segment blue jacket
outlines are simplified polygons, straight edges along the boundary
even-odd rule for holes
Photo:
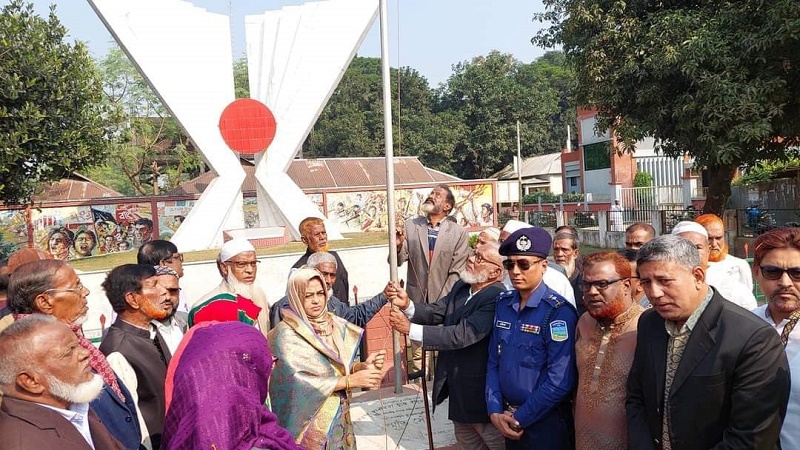
[[[532,293],[523,311],[518,312],[520,297],[517,291],[509,291],[498,295],[494,326],[489,345],[489,354],[486,387],[486,397],[488,413],[503,413],[505,404],[517,407],[514,417],[526,431],[540,421],[556,414],[556,407],[569,400],[577,380],[577,371],[575,363],[575,329],[578,316],[573,306],[542,282]]]
[[[125,403],[116,395],[109,385],[104,383],[103,389],[98,397],[90,403],[90,407],[98,417],[112,436],[123,445],[126,450],[134,450],[145,449],[141,445],[141,432],[138,418],[132,396],[121,380],[117,378],[120,389],[125,397]]]

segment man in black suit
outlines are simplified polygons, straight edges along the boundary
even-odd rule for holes
[[[449,418],[453,421],[456,439],[460,448],[485,448],[501,450],[505,448],[505,438],[489,420],[486,404],[483,398],[485,390],[489,339],[494,324],[495,298],[506,289],[501,281],[503,276],[502,262],[504,258],[498,254],[498,244],[488,243],[479,246],[469,256],[460,277],[448,295],[431,304],[425,304],[423,299],[415,299],[404,312],[394,307],[390,314],[390,323],[394,329],[421,343],[425,350],[439,350],[439,358],[435,373],[433,396],[435,406],[449,396]],[[393,303],[408,303],[408,294],[395,283],[395,293],[390,295]]]
[[[626,411],[628,426],[628,444],[631,449],[699,449],[720,448],[778,449],[779,433],[786,410],[789,392],[789,367],[779,337],[770,326],[750,312],[726,300],[707,284],[697,248],[685,238],[667,235],[655,238],[638,250],[637,265],[640,281],[653,308],[643,313],[639,321],[636,352],[627,383]]]
[[[293,269],[301,267],[306,264],[310,256],[317,252],[323,251],[333,255],[336,260],[336,277],[335,282],[332,287],[334,295],[340,300],[349,305],[349,284],[348,273],[339,255],[335,251],[329,250],[328,245],[326,228],[323,220],[316,217],[309,217],[300,222],[298,229],[301,235],[301,240],[307,247],[306,251],[292,266]]]

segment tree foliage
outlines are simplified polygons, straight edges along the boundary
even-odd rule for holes
[[[79,42],[71,43],[66,42],[67,32],[57,18],[54,5],[46,19],[34,13],[32,4],[19,0],[13,0],[0,10],[0,196],[6,204],[28,203],[40,183],[54,181],[99,162],[106,152],[113,128],[114,112],[103,100],[103,91],[93,62],[83,44]]]
[[[197,153],[188,149],[188,138],[182,133],[181,129],[121,49],[114,46],[98,64],[102,75],[104,91],[108,102],[121,113],[117,138],[103,165],[88,171],[89,176],[101,183],[116,187],[125,194],[157,195],[199,174],[205,166]],[[124,175],[128,183],[121,183],[120,174]]]
[[[624,148],[629,150],[635,141],[646,136],[655,137],[663,153],[670,156],[692,155],[699,165],[708,167],[711,182],[705,210],[719,213],[730,193],[730,182],[736,167],[761,160],[784,158],[785,150],[800,141],[800,12],[795,0],[774,0],[769,2],[744,0],[738,2],[673,0],[668,2],[588,0],[545,0],[546,12],[536,15],[537,20],[552,23],[533,38],[534,43],[544,47],[561,45],[577,76],[576,100],[581,105],[597,109],[600,117],[598,128],[613,127]]]

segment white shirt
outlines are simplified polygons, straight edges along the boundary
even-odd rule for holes
[[[547,266],[542,279],[548,287],[563,297],[575,307],[576,303],[573,288],[568,278],[563,274],[557,270]],[[504,276],[503,283],[508,290],[515,290],[507,271]]]
[[[138,378],[133,368],[124,356],[118,352],[113,352],[106,356],[107,361],[120,380],[127,388],[131,396],[137,412],[142,438],[141,444],[148,450],[152,450],[152,445],[150,435],[138,404]]]
[[[787,345],[785,349],[789,365],[791,383],[789,400],[786,414],[780,434],[781,448],[789,450],[796,450],[800,449],[800,327],[795,327],[790,334]],[[771,317],[767,317],[767,305],[763,305],[753,310],[753,313],[775,328],[776,332],[780,335],[783,331],[784,327],[789,321],[785,319],[780,324],[775,324]]]
[[[423,325],[411,323],[409,333],[409,339],[422,343],[423,341],[423,334],[424,330]],[[415,306],[413,302],[409,302],[409,306],[406,310],[402,311],[407,318],[410,319],[412,318],[415,312]],[[470,287],[469,295],[465,301],[464,305],[468,304],[468,303],[475,294]]]
[[[750,290],[737,279],[730,277],[719,271],[714,271],[708,270],[706,274],[706,280],[707,284],[713,287],[726,299],[746,309],[751,311],[757,307],[757,302],[752,292],[752,287]]]
[[[167,345],[171,355],[175,354],[180,343],[183,337],[183,332],[172,317],[166,325],[160,321],[154,320],[151,322],[162,337]],[[151,329],[151,339],[155,337],[155,332],[154,334]]]
[[[706,273],[710,274],[712,273],[717,277],[724,279],[735,279],[742,284],[752,293],[753,289],[753,284],[752,271],[750,266],[746,260],[727,254],[723,260],[718,262],[709,261],[709,266]]]
[[[63,409],[45,404],[37,403],[39,405],[52,410],[59,414],[72,424],[83,437],[93,450],[95,447],[92,438],[88,419],[89,405],[88,403],[75,403],[71,404],[68,410]]]

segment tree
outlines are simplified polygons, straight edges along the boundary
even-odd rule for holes
[[[198,175],[205,165],[197,153],[188,149],[188,139],[160,101],[120,48],[114,46],[99,63],[103,81],[103,87],[108,102],[122,114],[118,125],[120,132],[103,166],[96,167],[87,174],[100,183],[117,186],[118,190],[126,194],[157,195],[163,190],[175,187],[193,176]],[[130,186],[120,186],[119,174],[124,174]]]
[[[5,204],[28,203],[40,183],[54,181],[99,162],[107,152],[115,118],[113,109],[104,101],[102,87],[93,62],[83,44],[66,42],[67,29],[59,22],[53,4],[47,20],[35,14],[32,5],[21,0],[13,0],[0,11],[0,194]]]
[[[544,48],[560,44],[577,74],[576,100],[582,105],[598,109],[598,129],[613,128],[624,150],[630,151],[635,141],[646,136],[654,136],[664,154],[677,157],[688,154],[708,170],[710,183],[705,212],[721,213],[730,192],[731,181],[737,167],[764,160],[785,158],[785,150],[800,143],[800,10],[794,0],[774,0],[769,2],[744,0],[738,2],[673,0],[665,2],[610,2],[606,0],[544,0],[546,11],[535,18],[552,24],[531,40]]]

